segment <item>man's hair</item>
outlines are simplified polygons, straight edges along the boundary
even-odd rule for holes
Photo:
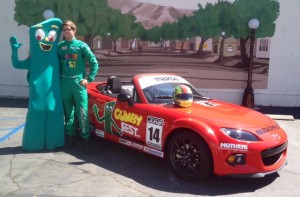
[[[65,22],[64,20],[63,27],[66,26],[70,26],[72,30],[76,30],[76,26],[75,23],[69,20],[66,20]]]

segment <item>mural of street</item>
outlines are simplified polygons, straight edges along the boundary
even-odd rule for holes
[[[216,88],[221,89],[223,88],[242,89],[246,87],[247,77],[247,66],[242,66],[238,63],[242,61],[233,57],[226,57],[222,66],[221,63],[215,63],[219,56],[209,54],[201,57],[196,57],[192,54],[184,53],[177,51],[166,50],[161,48],[145,48],[140,55],[139,50],[125,50],[116,52],[112,52],[107,50],[96,50],[95,53],[101,65],[95,81],[106,81],[109,76],[113,75],[121,77],[123,81],[129,81],[134,75],[142,73],[173,73],[181,75],[185,78],[197,88]],[[253,87],[257,89],[262,89],[267,88],[268,66],[268,60],[254,58],[253,83]]]

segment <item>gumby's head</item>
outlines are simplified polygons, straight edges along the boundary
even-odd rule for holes
[[[31,54],[41,51],[42,53],[46,53],[54,51],[56,52],[58,43],[59,42],[62,30],[62,22],[60,19],[56,18],[51,18],[42,22],[32,26],[29,31],[30,37],[30,48]]]

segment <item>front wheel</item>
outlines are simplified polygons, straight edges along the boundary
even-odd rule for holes
[[[207,178],[212,172],[213,167],[212,162],[212,158],[209,149],[207,145],[202,138],[195,133],[185,131],[179,133],[172,137],[167,147],[167,156],[166,154],[168,164],[171,168],[175,175],[182,179],[189,181],[193,181],[200,180]]]

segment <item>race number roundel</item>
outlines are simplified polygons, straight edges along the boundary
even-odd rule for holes
[[[146,142],[147,146],[148,146],[159,149],[161,150],[162,148],[161,146],[162,136],[164,121],[163,119],[151,116],[148,116],[147,119],[146,138]]]

